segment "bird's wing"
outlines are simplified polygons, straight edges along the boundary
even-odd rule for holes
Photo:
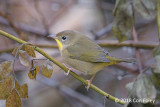
[[[98,45],[92,41],[87,39],[86,41],[86,39],[83,41],[79,41],[82,43],[78,43],[70,46],[65,49],[68,51],[69,55],[70,58],[75,59],[76,59],[88,62],[110,62],[110,61],[107,57],[106,59],[106,55],[109,53],[107,52],[102,48]]]

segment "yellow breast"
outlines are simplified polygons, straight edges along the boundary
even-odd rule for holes
[[[55,39],[58,45],[60,52],[63,48],[63,46],[61,42],[57,39]]]

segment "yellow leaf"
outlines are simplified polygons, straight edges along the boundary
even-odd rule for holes
[[[28,55],[32,57],[36,57],[35,51],[34,51],[33,47],[29,46],[30,45],[25,45],[25,50]]]
[[[41,66],[42,75],[43,75],[48,78],[50,78],[52,76],[53,68],[50,62],[48,62],[44,64]]]
[[[7,99],[6,102],[6,107],[21,107],[22,106],[22,102],[20,97],[15,89],[13,89],[11,93]]]
[[[0,65],[0,80],[2,80],[9,74],[10,74],[13,64],[13,61],[4,61],[6,62],[2,62]]]
[[[10,77],[6,78],[4,81],[0,82],[0,99],[7,99],[11,92],[13,88],[13,79],[10,75]]]
[[[39,66],[35,65],[35,67],[32,67],[29,72],[28,75],[30,79],[35,79],[37,74],[39,71]]]
[[[28,98],[28,85],[26,84],[22,85],[21,87],[16,79],[15,81],[15,87],[19,93],[22,99],[23,98]]]
[[[29,67],[29,61],[26,56],[25,53],[27,52],[20,50],[19,51],[19,59],[22,65],[27,66],[25,67]]]
[[[21,89],[24,91],[20,93],[21,97],[24,98],[28,98],[28,85],[27,84],[23,84],[21,87]]]

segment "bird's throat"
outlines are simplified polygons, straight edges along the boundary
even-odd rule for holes
[[[63,48],[63,46],[61,42],[57,39],[55,39],[58,45],[60,52]]]

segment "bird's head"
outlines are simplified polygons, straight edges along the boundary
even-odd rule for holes
[[[80,33],[76,31],[70,30],[66,30],[61,32],[60,32],[55,35],[49,35],[49,37],[51,37],[55,39],[57,43],[60,50],[62,50],[64,48],[73,44],[79,39],[80,35]]]

